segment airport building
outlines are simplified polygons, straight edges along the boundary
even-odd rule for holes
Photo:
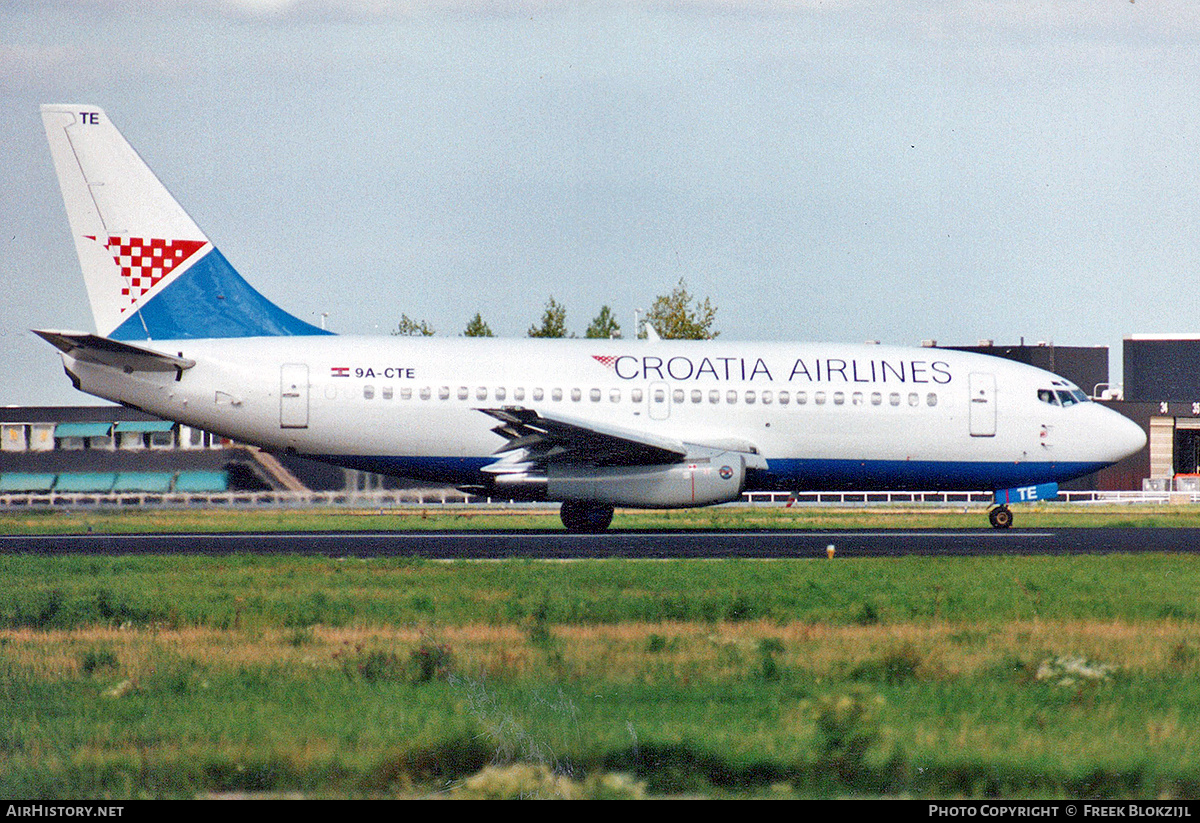
[[[296,491],[344,487],[347,478],[342,470],[298,458],[290,465],[275,456],[198,429],[163,420],[129,407],[100,405],[63,407],[0,407],[0,495],[100,495],[211,494],[232,491],[289,490]]]
[[[1123,340],[1124,395],[1121,411],[1144,426],[1149,436],[1146,488],[1185,491],[1200,491],[1200,335],[1133,335]]]

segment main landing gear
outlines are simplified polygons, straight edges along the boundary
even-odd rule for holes
[[[606,530],[612,521],[614,509],[611,505],[587,501],[568,500],[561,503],[560,517],[568,532],[596,533]]]
[[[991,509],[988,516],[992,527],[998,529],[1007,529],[1012,525],[1013,519],[1012,512],[1004,505],[1000,505]]]

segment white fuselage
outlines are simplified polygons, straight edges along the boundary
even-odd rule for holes
[[[465,339],[320,336],[154,341],[146,346],[195,361],[195,366],[179,373],[122,371],[64,357],[81,390],[244,442],[360,468],[456,484],[475,484],[506,441],[492,430],[498,421],[478,410],[521,407],[670,438],[689,444],[754,452],[767,463],[747,474],[745,488],[993,489],[1069,479],[1115,462],[1141,446],[1145,436],[1133,422],[1094,403],[1039,399],[1039,391],[1080,392],[1050,373],[999,358],[950,350],[862,345],[670,341]]]

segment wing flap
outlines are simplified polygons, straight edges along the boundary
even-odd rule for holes
[[[530,463],[573,462],[604,466],[659,465],[679,462],[688,455],[688,447],[680,441],[600,423],[581,420],[562,415],[546,415],[530,408],[479,409],[502,423],[492,430],[508,441],[498,450],[497,454],[524,452],[523,460]]]

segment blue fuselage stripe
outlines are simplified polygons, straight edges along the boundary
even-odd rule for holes
[[[1040,463],[1036,462],[908,461],[824,459],[768,459],[770,470],[751,473],[747,480],[747,490],[918,490],[944,491],[961,490],[994,490],[1041,483],[1065,481],[1097,471],[1109,464],[1089,462]]]
[[[790,491],[865,491],[880,490],[981,491],[1068,480],[1100,470],[1110,464],[1093,462],[1023,463],[820,459],[768,459],[770,470],[752,470],[747,473],[745,491],[785,490]],[[416,457],[308,455],[313,458],[361,470],[434,482],[475,485],[486,481],[480,469],[496,461],[494,457]]]

